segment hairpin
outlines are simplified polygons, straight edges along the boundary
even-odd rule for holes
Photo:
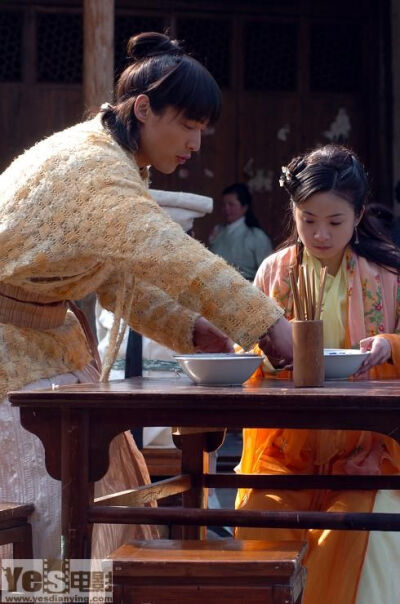
[[[292,175],[288,167],[286,166],[281,166],[281,171],[282,173],[279,179],[279,185],[282,187],[289,181]]]

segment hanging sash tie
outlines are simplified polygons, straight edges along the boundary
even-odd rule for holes
[[[67,300],[58,301],[54,301],[43,295],[29,292],[20,287],[0,282],[0,323],[11,324],[17,327],[44,330],[54,329],[60,327],[64,324],[65,319],[68,308],[74,313],[84,333],[97,370],[101,373],[101,362],[97,347],[97,343],[86,316],[84,312],[79,308],[75,302]]]

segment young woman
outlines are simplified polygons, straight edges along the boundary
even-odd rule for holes
[[[91,365],[93,352],[75,315],[67,310],[68,302],[96,291],[102,306],[114,312],[115,320],[101,378],[105,381],[117,352],[121,321],[178,352],[231,350],[231,339],[247,347],[269,332],[288,358],[291,354],[291,329],[278,306],[188,235],[154,202],[148,192],[148,165],[168,175],[199,150],[203,128],[217,119],[220,109],[220,91],[208,71],[179,47],[178,43],[161,34],[147,33],[131,38],[127,49],[131,62],[118,80],[114,105],[107,105],[94,119],[57,133],[25,152],[0,176],[1,227],[0,234],[0,397],[4,400],[0,407],[0,500],[33,502],[36,508],[33,523],[35,557],[55,557],[59,556],[60,512],[58,505],[59,485],[46,474],[40,441],[21,428],[18,415],[6,399],[7,391],[29,385],[57,384],[97,378]],[[132,487],[148,480],[142,460],[128,433],[113,440],[110,471],[98,486],[98,494]],[[151,532],[118,526],[104,536],[104,528],[99,526],[93,554],[102,556],[132,534],[149,536]]]
[[[292,235],[284,247],[263,262],[254,280],[257,287],[278,301],[289,320],[293,317],[293,300],[289,285],[289,267],[302,264],[319,272],[322,265],[327,267],[328,277],[323,305],[324,346],[334,348],[359,348],[371,351],[357,377],[379,379],[400,377],[399,273],[400,267],[400,250],[385,237],[379,224],[374,218],[367,197],[367,181],[363,167],[354,153],[341,146],[329,145],[293,159],[283,170],[280,182],[290,196],[293,219]],[[305,604],[316,604],[321,601],[344,604],[377,602],[388,604],[399,600],[400,584],[396,567],[400,558],[400,534],[319,530],[239,529],[236,535],[241,538],[304,539],[309,542]],[[245,429],[243,453],[239,471],[245,473],[348,474],[392,474],[400,471],[400,447],[388,437],[370,432],[275,429]],[[400,511],[400,495],[396,492],[277,491],[273,492],[241,489],[238,494],[237,507],[245,509],[340,511]]]
[[[220,256],[233,266],[248,280],[253,280],[259,266],[264,258],[272,252],[272,245],[270,239],[260,227],[257,219],[252,210],[252,196],[246,184],[242,183],[235,183],[225,188],[222,193],[222,211],[225,224],[217,225],[210,236],[209,246],[212,251]]]

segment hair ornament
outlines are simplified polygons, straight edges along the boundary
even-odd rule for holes
[[[279,183],[280,187],[282,187],[286,184],[287,184],[290,179],[291,179],[292,175],[288,167],[286,166],[282,166],[281,169],[281,175],[279,179]]]

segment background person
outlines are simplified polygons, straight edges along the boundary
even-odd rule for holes
[[[266,256],[272,252],[272,245],[270,239],[262,229],[252,210],[252,196],[246,184],[242,183],[235,183],[225,188],[222,193],[222,212],[224,223],[215,227],[209,239],[209,248],[233,266],[248,280],[253,280],[259,266]]]
[[[364,379],[400,378],[400,250],[394,245],[370,210],[365,172],[356,155],[344,147],[329,145],[296,158],[282,171],[281,183],[290,196],[294,221],[292,234],[284,247],[264,261],[255,277],[255,285],[281,305],[288,319],[293,319],[293,300],[288,277],[290,267],[302,264],[319,274],[322,266],[327,266],[328,276],[323,303],[324,346],[328,348],[359,348],[371,351],[362,368]],[[309,548],[306,560],[307,576],[304,599],[305,604],[317,604],[322,600],[330,604],[367,604],[374,602],[389,604],[399,600],[400,580],[396,569],[400,558],[400,533],[353,531],[237,528],[238,538],[293,539],[307,540]],[[398,474],[400,469],[400,446],[389,437],[371,432],[334,430],[244,429],[242,459],[237,471],[247,473],[298,474],[301,484],[301,474]],[[240,489],[236,504],[241,509],[293,510],[344,512],[400,512],[400,496],[398,491],[277,491]]]

